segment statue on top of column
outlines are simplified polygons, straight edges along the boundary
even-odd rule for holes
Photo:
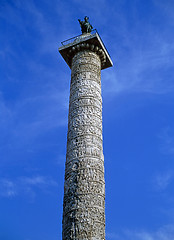
[[[93,28],[91,24],[90,24],[88,20],[90,19],[86,16],[84,17],[84,21],[81,21],[79,18],[78,20],[80,24],[81,28],[82,34],[85,33],[90,33],[91,32]]]

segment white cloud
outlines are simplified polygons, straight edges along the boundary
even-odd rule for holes
[[[119,236],[119,234],[114,233],[110,232],[106,232],[106,238],[109,239],[118,240],[122,240],[121,236]]]
[[[16,184],[10,180],[8,179],[1,179],[0,182],[0,196],[5,197],[13,197],[17,195],[17,193]]]
[[[154,94],[165,94],[174,92],[173,63],[174,48],[173,39],[173,34],[171,34],[170,24],[170,20],[165,17],[162,8],[158,13],[162,18],[166,24],[165,30],[160,28],[160,27],[153,24],[154,19],[147,19],[147,21],[143,23],[139,18],[139,13],[137,13],[137,8],[136,4],[132,4],[132,8],[136,8],[134,13],[135,21],[131,29],[130,28],[127,17],[120,12],[113,16],[115,22],[117,19],[117,24],[109,24],[110,18],[108,20],[107,25],[112,25],[112,31],[108,32],[106,38],[109,51],[114,64],[113,68],[104,71],[102,80],[104,87],[105,93],[112,94],[122,93],[126,91],[137,92],[142,92]],[[113,7],[110,12],[115,11]],[[168,5],[163,2],[163,6]],[[158,6],[158,1],[155,2]]]
[[[172,60],[174,53],[174,44],[167,43],[164,39],[160,39],[154,48],[153,44],[149,45],[147,49],[140,49],[140,47],[131,46],[136,44],[136,40],[132,45],[127,45],[129,52],[126,59],[124,54],[119,53],[118,57],[115,57],[116,53],[111,54],[111,58],[116,59],[120,57],[113,66],[112,69],[104,70],[103,75],[102,81],[106,93],[113,94],[127,91],[136,92],[142,92],[156,94],[164,94],[174,92],[174,85],[173,76],[169,77],[165,75],[173,72]],[[154,39],[153,34],[150,38]]]
[[[169,224],[171,225],[167,225],[163,226],[155,231],[136,230],[123,230],[122,233],[118,234],[114,233],[110,233],[106,234],[108,238],[108,239],[121,240],[173,240],[174,238],[174,224]]]
[[[41,135],[45,134],[53,129],[58,129],[59,127],[63,127],[67,126],[68,118],[68,95],[66,90],[61,92],[56,88],[50,87],[48,86],[46,90],[41,93],[39,92],[34,94],[30,96],[27,95],[21,99],[16,100],[12,105],[7,104],[5,100],[1,96],[0,109],[0,116],[1,114],[0,123],[1,138],[0,136],[1,145],[0,150],[4,149],[4,147],[9,150],[16,149],[23,149],[24,145],[30,148],[31,144],[34,148],[33,142]],[[36,147],[39,146],[37,143]]]
[[[0,94],[0,117],[1,115],[0,119],[0,123],[1,127],[3,125],[5,125],[10,122],[13,116],[11,115],[13,115],[11,109],[8,108],[6,104],[4,98],[3,100],[3,95],[1,91]]]
[[[52,179],[53,178],[42,176],[35,176],[31,177],[20,177],[13,180],[11,179],[4,178],[0,179],[0,196],[3,197],[12,198],[17,196],[26,195],[30,197],[34,197],[37,193],[38,189],[39,189],[44,193],[49,193],[49,189],[52,187],[56,187],[58,186],[57,182]]]
[[[2,83],[6,86],[9,84],[11,92],[11,85],[13,87],[15,94],[10,97],[10,94],[6,91],[0,93],[0,127],[2,142],[1,149],[8,145],[10,148],[23,148],[24,144],[29,145],[38,136],[50,130],[67,125],[68,103],[69,89],[66,90],[66,84],[60,87],[60,79],[67,79],[67,84],[69,88],[68,80],[70,79],[70,75],[62,73],[63,69],[58,69],[59,64],[57,60],[58,56],[60,57],[58,52],[59,32],[55,24],[50,24],[47,18],[45,18],[41,9],[36,6],[33,0],[29,2],[25,1],[17,0],[13,4],[4,2],[3,6],[3,10],[0,11],[0,16],[5,20],[7,27],[12,25],[15,30],[20,33],[22,37],[18,38],[18,34],[12,34],[12,37],[8,38],[8,33],[3,35],[6,39],[3,50],[0,51],[3,61],[7,63],[6,65],[11,67],[6,69],[6,75],[7,79]],[[20,42],[28,42],[26,41],[34,43],[31,56],[30,56],[24,46],[22,49]],[[29,30],[38,33],[39,37],[36,39],[29,34]],[[52,66],[42,62],[42,60],[48,61],[51,57]],[[7,136],[8,140],[8,144],[6,142],[4,136]],[[22,17],[26,12],[26,18]],[[54,64],[56,64],[56,68],[54,68]],[[17,82],[18,80],[18,84],[13,84]]]
[[[174,23],[174,19],[173,12],[174,5],[173,0],[164,1],[162,0],[153,0],[153,2],[155,5],[159,10],[160,11],[162,12],[166,19],[168,19],[171,26],[172,25],[173,27]]]
[[[172,155],[174,155],[174,135],[172,127],[168,126],[164,128],[163,128],[158,136],[161,141],[160,145],[160,149],[163,154]]]
[[[155,180],[154,178],[154,183],[155,189],[161,191],[166,189],[173,179],[173,174],[170,170],[170,172],[163,173],[156,175]]]
[[[25,185],[31,185],[39,187],[42,186],[57,186],[57,183],[54,181],[52,179],[41,176],[36,176],[34,177],[24,177],[20,178],[20,181]]]

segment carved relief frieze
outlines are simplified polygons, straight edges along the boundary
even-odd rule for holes
[[[91,80],[98,82],[101,86],[101,74],[96,72],[86,71],[82,71],[84,72],[72,72],[71,77],[71,85],[75,84],[77,80],[78,81],[79,81],[87,79],[93,79]]]
[[[100,99],[101,93],[101,89],[100,91],[98,87],[97,89],[94,85],[91,84],[91,87],[90,87],[86,85],[82,86],[84,87],[79,86],[79,87],[80,88],[76,87],[73,92],[73,88],[72,91],[70,93],[70,100],[71,102],[74,98],[74,95],[75,97],[77,93],[79,97],[82,96],[91,96],[96,97]],[[77,90],[78,88],[78,92]]]
[[[74,176],[76,177],[77,181],[80,181],[85,180],[89,182],[89,181],[96,182],[103,182],[104,184],[104,172],[99,169],[95,168],[87,167],[89,168],[79,168],[75,170],[74,170],[67,168],[66,167],[66,171],[65,180],[72,182],[71,179],[75,177]]]
[[[77,53],[76,53],[74,57],[73,56],[72,64],[79,59],[82,59],[87,57],[94,58],[97,60],[95,61],[100,61],[100,59],[98,55],[94,52],[90,51],[81,51]],[[90,63],[90,60],[89,61]]]
[[[74,179],[73,177],[69,180],[71,181],[65,181],[64,188],[64,194],[71,195],[73,196],[75,194],[84,194],[88,195],[88,193],[98,194],[102,195],[105,194],[105,187],[103,183],[104,182],[92,182],[92,183],[85,180],[81,181],[81,183],[77,183],[76,178],[77,180],[77,176],[78,175],[74,174]],[[74,181],[75,179],[75,183]]]
[[[69,107],[69,112],[73,111],[77,108],[79,107],[90,106],[96,107],[102,109],[102,103],[99,99],[93,98],[89,98],[85,97],[83,98],[79,98],[75,99],[72,103],[71,101]]]
[[[73,67],[74,65],[85,64],[92,63],[90,64],[99,65],[97,66],[101,67],[101,63],[99,57],[97,59],[95,54],[94,56],[89,54],[91,52],[89,52],[84,56],[79,58],[78,55],[74,57],[73,61],[73,65],[72,63]]]
[[[105,236],[102,230],[103,229],[105,228],[105,225],[99,222],[94,224],[93,222],[93,224],[88,220],[79,221],[75,221],[76,223],[77,224],[73,224],[73,228],[70,231],[69,228],[70,222],[74,219],[73,217],[71,218],[66,218],[66,222],[69,222],[69,224],[64,228],[63,229],[66,234],[63,234],[63,239],[68,240],[88,240],[105,240]]]
[[[103,196],[99,195],[91,194],[86,195],[88,196],[82,195],[80,196],[75,194],[73,199],[68,196],[70,195],[66,195],[66,201],[64,205],[64,208],[66,212],[72,211],[70,210],[73,209],[78,208],[95,207],[104,208],[105,206],[105,198]]]
[[[63,222],[63,240],[105,240],[105,192],[104,169],[104,162],[102,138],[102,109],[101,86],[101,75],[100,73],[102,60],[104,55],[97,46],[85,46],[89,50],[84,50],[84,46],[80,45],[75,48],[68,54],[74,54],[71,66],[72,71],[71,78],[70,98],[68,123],[67,146],[64,189]]]
[[[77,148],[77,149],[81,147],[86,147],[90,146],[90,147],[94,146],[102,150],[100,151],[103,151],[102,143],[102,139],[98,138],[97,136],[91,135],[85,135],[87,136],[82,136],[72,139],[67,142],[67,152],[71,151],[71,149]]]
[[[67,158],[75,158],[88,156],[92,156],[100,158],[103,158],[103,154],[101,150],[101,149],[95,147],[87,146],[89,145],[77,148],[72,149],[69,151],[67,151],[67,155],[66,153]]]
[[[73,215],[74,210],[76,216],[75,216],[77,220],[83,219],[83,221],[84,221],[90,217],[90,219],[91,223],[98,222],[103,222],[105,220],[104,213],[104,209],[97,206],[98,207],[92,206],[94,207],[90,207],[89,205],[85,206],[86,207],[86,211],[82,210],[84,209],[80,207],[78,207],[75,209],[72,208],[72,209],[66,212],[65,213],[65,218],[68,212],[70,216],[70,214]]]
[[[90,125],[88,126],[80,126],[77,128],[70,129],[68,130],[68,134],[67,136],[68,140],[72,138],[74,138],[80,135],[87,134],[92,134],[98,136],[100,138],[102,138],[102,130],[96,127]]]
[[[71,93],[70,98],[70,102],[71,102],[79,98],[83,97],[87,97],[91,98],[91,97],[99,99],[101,101],[102,101],[101,98],[101,93],[99,91],[95,91],[95,88],[89,89],[90,88],[87,88],[83,89],[79,89],[79,91],[74,92],[73,95]]]
[[[94,115],[90,114],[86,115],[88,114],[83,114],[81,115],[77,115],[72,118],[69,118],[69,128],[72,128],[84,125],[90,125],[98,127],[101,129],[102,129],[102,126],[101,117]]]
[[[78,80],[75,84],[71,85],[71,88],[70,92],[71,90],[71,96],[75,91],[79,91],[80,87],[81,89],[88,88],[93,88],[100,93],[101,93],[101,86],[95,81],[87,79],[84,80],[79,81]]]
[[[98,74],[100,74],[100,66],[89,63],[88,64],[74,65],[72,67],[72,71],[77,72],[75,73],[80,72],[87,71],[94,72]]]
[[[83,105],[85,106],[80,106],[74,109],[71,109],[71,112],[69,112],[69,119],[73,119],[75,116],[80,115],[78,116],[85,115],[86,115],[86,119],[87,117],[87,116],[92,114],[93,115],[98,116],[102,121],[102,109],[92,105]],[[84,117],[85,119],[85,116]]]
[[[73,59],[72,63],[76,61],[76,59],[81,57],[82,58],[87,57],[85,56],[90,56],[91,58],[95,56],[96,54],[96,58],[98,57],[100,59],[101,63],[102,66],[106,61],[106,56],[103,50],[99,47],[92,44],[92,45],[87,44],[85,45],[86,44],[80,45],[79,44],[75,46],[70,49],[69,54],[72,55],[76,54],[75,55],[73,58]],[[93,51],[90,51],[91,49]],[[85,50],[82,49],[87,49]],[[90,50],[88,50],[89,48]]]
[[[101,159],[94,157],[85,157],[83,158],[67,159],[66,164],[66,169],[72,169],[74,171],[78,169],[79,168],[89,168],[89,167],[98,169],[103,172],[104,172],[104,167],[103,158]]]

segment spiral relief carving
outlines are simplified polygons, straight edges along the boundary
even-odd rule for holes
[[[100,74],[101,70],[101,65],[105,60],[105,55],[99,48],[93,45],[86,44],[73,47],[69,52],[72,56],[71,71],[71,83],[69,109],[68,125],[67,146],[65,176],[64,193],[63,216],[63,240],[105,240],[105,192],[104,169],[103,144],[102,137],[102,109],[101,86],[101,78]]]

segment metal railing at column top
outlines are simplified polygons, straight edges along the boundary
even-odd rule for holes
[[[80,34],[80,35],[74,37],[67,40],[61,42],[62,45],[64,46],[73,42],[78,38],[84,34]],[[93,34],[97,33],[98,34],[97,30],[95,29],[93,30],[92,30],[90,34],[92,35]]]

